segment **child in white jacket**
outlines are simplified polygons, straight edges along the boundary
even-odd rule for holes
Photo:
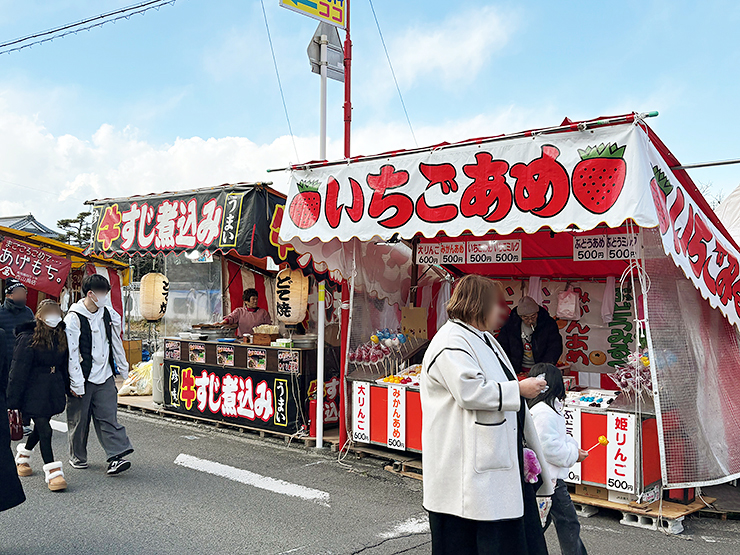
[[[552,503],[545,530],[551,521],[555,524],[562,555],[588,555],[580,537],[580,526],[576,512],[564,481],[568,476],[569,468],[577,462],[583,461],[588,455],[566,431],[565,421],[562,411],[565,390],[561,371],[552,364],[539,363],[532,367],[529,376],[536,377],[544,374],[545,379],[549,387],[537,397],[529,402],[530,410],[541,444],[545,459],[541,464],[547,465],[552,479],[556,481]]]

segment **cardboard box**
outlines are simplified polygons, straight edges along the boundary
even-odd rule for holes
[[[575,486],[575,493],[578,495],[599,499],[608,500],[609,496],[609,491],[604,487],[580,484]]]
[[[428,312],[427,308],[419,307],[402,307],[402,332],[407,335],[413,335],[417,338],[422,339],[428,339],[427,318]]]
[[[127,359],[130,367],[142,361],[142,340],[123,340],[123,344]]]
[[[623,504],[629,504],[636,501],[637,497],[633,494],[612,490],[608,490],[608,500],[611,502]]]

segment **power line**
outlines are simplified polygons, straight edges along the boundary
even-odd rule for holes
[[[266,28],[267,36],[272,56],[277,79],[278,84],[283,106],[288,128],[297,160],[300,160],[297,149],[295,139],[289,117],[287,106],[279,73],[278,66],[272,41],[268,21],[264,4],[264,0],[260,0],[261,4]]]
[[[0,179],[0,182],[8,184],[14,186],[27,189],[38,192],[44,193],[54,197],[58,200],[60,195],[59,192],[54,192],[22,184],[2,179]],[[86,200],[70,196],[68,196],[65,198],[79,201],[84,203]]]
[[[374,17],[381,41],[390,69],[401,103],[415,146],[419,147],[418,145],[410,119],[395,73],[384,38],[376,13],[372,0],[368,0]]]
[[[61,38],[71,34],[76,34],[81,31],[90,29],[123,19],[129,19],[132,15],[142,14],[153,9],[158,10],[165,5],[174,5],[177,0],[147,0],[135,4],[51,29],[22,37],[0,44],[0,54],[8,53],[21,50],[39,44],[52,41],[57,38]]]

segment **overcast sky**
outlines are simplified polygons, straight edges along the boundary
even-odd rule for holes
[[[298,151],[295,155],[281,103],[259,0],[178,0],[173,6],[0,57],[0,215],[31,213],[48,225],[79,212],[85,199],[209,186],[229,182],[274,179],[276,189],[285,190],[283,175],[266,175],[266,169],[318,157],[318,77],[310,72],[305,50],[317,23],[278,6],[278,0],[264,0]],[[419,145],[559,124],[566,115],[575,120],[635,111],[660,110],[661,116],[649,122],[682,163],[740,157],[740,144],[732,131],[740,122],[738,78],[740,3],[728,1],[517,2],[445,1],[406,2],[375,0],[375,5]],[[414,147],[367,0],[353,0],[354,84],[354,154]],[[0,0],[0,42],[131,4],[134,0]],[[329,158],[342,155],[342,84],[329,82]],[[696,182],[713,183],[713,195],[731,191],[740,181],[740,165],[691,172]]]

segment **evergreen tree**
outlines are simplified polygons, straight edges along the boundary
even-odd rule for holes
[[[73,245],[84,248],[90,245],[92,231],[90,217],[92,212],[81,212],[75,218],[58,220],[57,227],[64,232],[59,237],[60,241]]]

